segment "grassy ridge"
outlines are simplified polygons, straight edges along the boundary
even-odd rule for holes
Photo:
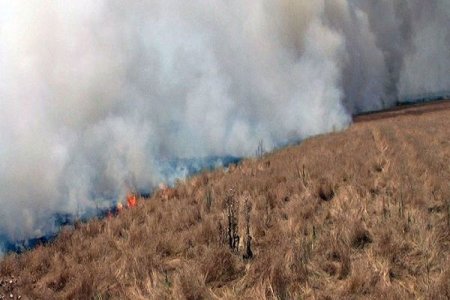
[[[246,160],[236,166],[199,175],[170,189],[157,192],[149,201],[140,201],[136,209],[125,210],[116,218],[93,221],[76,226],[75,230],[65,231],[52,243],[21,255],[10,255],[0,262],[0,295],[34,299],[154,299],[175,298],[179,299],[244,298],[273,299],[314,298],[322,299],[347,298],[363,299],[450,298],[450,112],[447,108],[424,113],[373,118],[355,123],[347,131],[312,138],[297,146],[289,147],[255,160]]]

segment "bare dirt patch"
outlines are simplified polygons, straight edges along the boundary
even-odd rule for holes
[[[450,110],[450,100],[440,100],[426,103],[406,105],[393,108],[385,111],[379,112],[369,113],[356,116],[353,119],[355,123],[360,122],[379,120],[389,118],[394,118],[399,116],[412,115],[418,115],[445,110]]]

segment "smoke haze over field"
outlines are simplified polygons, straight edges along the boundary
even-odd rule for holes
[[[245,156],[253,154],[260,139],[269,149],[312,135],[346,127],[351,120],[351,114],[391,106],[396,100],[420,94],[450,90],[450,1],[446,0],[388,0],[316,0],[312,1],[224,0],[68,1],[0,0],[0,238],[15,240],[39,236],[52,230],[48,217],[57,212],[74,213],[96,205],[94,199],[116,200],[131,185],[145,189],[168,179],[163,170],[165,161],[175,158],[222,156]]]

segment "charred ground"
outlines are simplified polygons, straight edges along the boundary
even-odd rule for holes
[[[394,117],[389,113],[359,117],[347,131],[310,138],[297,146],[291,146],[255,160],[250,159],[229,168],[201,174],[176,185],[175,189],[160,191],[147,201],[140,200],[137,208],[126,210],[117,217],[78,224],[75,229],[62,231],[56,241],[20,255],[8,255],[0,264],[0,296],[27,299],[100,299],[229,298],[286,299],[297,298],[387,298],[391,299],[420,298],[450,299],[450,112],[448,102],[440,102],[440,109],[415,108],[413,113],[398,111]]]

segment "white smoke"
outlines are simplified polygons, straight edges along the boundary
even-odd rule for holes
[[[94,1],[44,0],[38,1],[0,0],[0,235],[12,240],[39,236],[51,230],[48,217],[57,212],[77,213],[96,204],[99,198],[113,201],[131,185],[141,188],[149,188],[169,178],[162,171],[164,161],[174,158],[190,158],[227,155],[246,156],[253,154],[260,139],[270,149],[311,135],[346,128],[353,113],[391,106],[399,99],[423,93],[444,91],[450,89],[450,0],[379,0],[321,0],[307,1],[285,0],[191,0]]]

